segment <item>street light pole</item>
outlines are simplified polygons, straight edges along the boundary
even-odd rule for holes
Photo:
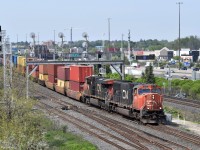
[[[108,42],[108,48],[110,48],[110,19],[112,18],[108,18],[108,38],[109,42],[108,40],[109,44]]]
[[[55,29],[54,32],[54,49],[53,60],[55,60],[56,47],[55,42]]]
[[[179,71],[180,69],[180,58],[181,60],[180,55],[180,48],[181,50],[180,45],[180,5],[184,3],[181,2],[177,2],[179,3],[175,3],[179,5]]]

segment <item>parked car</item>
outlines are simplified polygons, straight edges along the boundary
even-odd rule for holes
[[[171,70],[171,73],[175,73],[175,71],[173,70]]]
[[[186,93],[179,93],[174,96],[174,97],[179,98],[186,98]]]
[[[199,68],[193,68],[193,71],[199,71]]]
[[[161,66],[160,69],[164,69],[164,66]]]
[[[187,70],[187,67],[182,67],[181,70]]]
[[[181,77],[181,79],[188,79],[188,77],[184,75],[184,76]]]

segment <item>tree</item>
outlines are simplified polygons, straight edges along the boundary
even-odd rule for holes
[[[153,65],[152,67],[151,62],[149,67],[148,65],[145,69],[145,73],[142,73],[142,79],[144,79],[145,83],[147,83],[154,84],[155,82],[155,78],[153,72]]]

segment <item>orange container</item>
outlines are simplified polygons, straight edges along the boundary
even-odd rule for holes
[[[70,81],[83,82],[85,82],[85,77],[93,75],[93,66],[89,66],[77,65],[74,65],[70,66]]]
[[[46,65],[39,65],[39,73],[45,75],[46,74],[47,76],[48,72],[48,66]]]

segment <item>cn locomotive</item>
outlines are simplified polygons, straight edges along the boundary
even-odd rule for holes
[[[116,112],[123,115],[136,119],[145,124],[148,123],[160,123],[165,122],[165,115],[163,109],[163,98],[160,87],[154,84],[135,83],[127,81],[117,80],[110,79],[99,76],[93,75],[93,66],[77,65],[72,65],[68,66],[52,64],[44,65],[41,64],[35,71],[32,75],[32,79],[41,85],[69,97],[85,103],[95,105],[104,109],[108,111]],[[13,61],[19,72],[25,74],[26,70],[25,58],[20,56],[14,56]],[[29,69],[34,68],[34,66],[29,66]]]
[[[134,83],[126,81],[116,81],[112,79],[109,79],[97,76],[90,76],[86,78],[86,82],[85,82],[82,94],[84,102],[93,104],[109,111],[117,112],[117,113],[136,119],[145,124],[148,123],[161,123],[165,122],[165,117],[163,109],[163,98],[160,87],[156,85],[152,84],[148,84]]]

